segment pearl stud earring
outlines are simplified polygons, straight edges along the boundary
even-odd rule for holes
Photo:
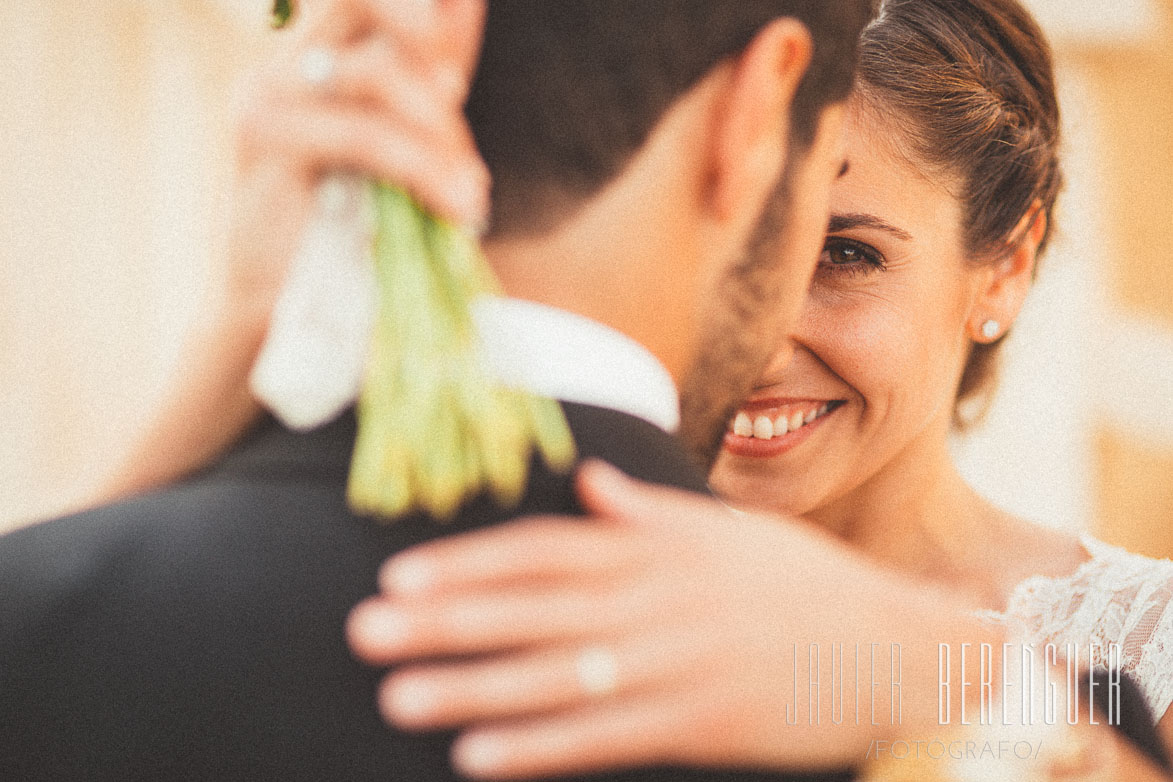
[[[986,338],[992,340],[999,336],[1001,329],[1001,325],[997,320],[989,319],[984,322],[981,328],[982,335]]]

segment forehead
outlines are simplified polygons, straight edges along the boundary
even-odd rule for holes
[[[833,184],[831,195],[831,213],[874,214],[918,237],[930,235],[952,237],[960,236],[962,205],[956,194],[961,183],[916,159],[904,131],[900,130],[900,118],[890,113],[883,113],[852,100],[847,113],[845,128],[845,146],[848,171]]]

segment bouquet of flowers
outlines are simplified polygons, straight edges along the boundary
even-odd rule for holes
[[[356,183],[340,177],[327,181],[319,214],[308,227],[253,376],[253,388],[277,415],[298,428],[311,428],[338,414],[353,398],[346,370],[329,366],[354,345],[323,349],[331,335],[322,336],[322,318],[344,317],[347,343],[360,342],[353,382],[358,385],[358,433],[348,486],[348,500],[355,511],[390,519],[418,509],[446,520],[468,499],[488,489],[502,505],[516,505],[524,492],[531,457],[536,450],[553,470],[568,471],[575,458],[574,442],[558,402],[497,384],[478,361],[472,306],[477,297],[498,293],[497,283],[475,240],[452,224],[429,215],[403,190],[383,183]],[[274,26],[286,25],[294,10],[291,0],[275,0]],[[331,384],[342,391],[324,400],[307,399]],[[331,211],[360,216],[357,220],[331,222]],[[364,297],[374,299],[369,320],[362,317]],[[338,205],[357,197],[364,203],[339,210]],[[364,213],[373,230],[363,231]],[[338,292],[347,285],[353,296]]]

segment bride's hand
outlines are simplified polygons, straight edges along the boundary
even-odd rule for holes
[[[266,322],[323,176],[340,171],[359,173],[404,187],[435,214],[465,225],[478,226],[487,219],[489,179],[462,111],[480,46],[485,0],[418,0],[392,3],[385,0],[300,0],[301,13],[279,41],[275,56],[240,82],[235,103],[235,180],[228,265],[229,295],[235,305],[254,308]]]
[[[636,482],[603,465],[594,463],[580,471],[580,494],[597,519],[533,518],[420,546],[391,559],[380,574],[384,594],[357,607],[347,628],[353,651],[368,663],[400,665],[384,682],[378,700],[386,719],[405,729],[467,728],[455,748],[454,763],[471,776],[516,778],[658,764],[773,768],[849,765],[862,761],[869,738],[894,729],[831,723],[825,701],[820,725],[808,725],[806,678],[795,687],[795,671],[806,671],[808,644],[859,643],[900,643],[925,630],[907,617],[945,604],[929,602],[907,583],[872,566],[801,523],[740,515],[704,497]],[[909,700],[929,701],[934,677],[924,676],[927,692],[918,691],[905,670],[905,729],[916,724],[909,713]],[[888,723],[885,687],[874,708]]]

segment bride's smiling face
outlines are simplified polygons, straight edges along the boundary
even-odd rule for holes
[[[901,150],[899,130],[868,109],[852,106],[848,124],[848,172],[832,186],[830,230],[798,325],[789,338],[795,352],[782,350],[760,378],[731,428],[710,479],[713,488],[734,504],[802,515],[849,496],[903,457],[945,444],[961,371],[967,358],[975,307],[986,280],[982,266],[971,263],[963,243],[962,204],[948,189],[957,184],[941,173],[928,173]]]

